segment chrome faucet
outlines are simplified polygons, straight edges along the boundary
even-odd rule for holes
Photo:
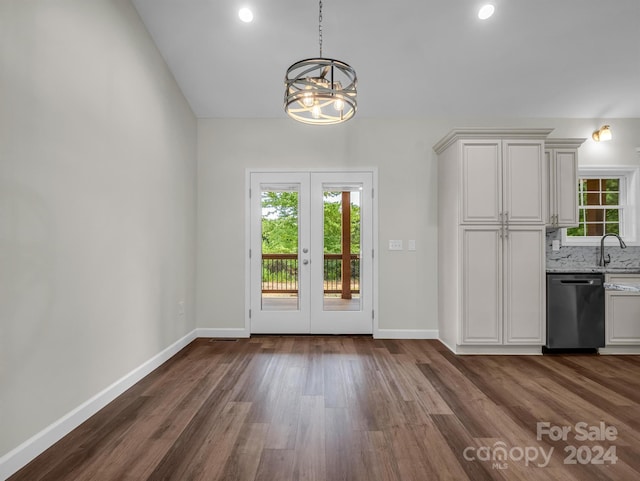
[[[612,261],[609,253],[605,259],[604,252],[604,244],[605,238],[609,236],[613,236],[617,238],[620,244],[620,247],[623,249],[627,247],[625,243],[621,237],[616,234],[610,233],[602,236],[601,240],[600,249],[600,256],[598,265],[604,267]]]

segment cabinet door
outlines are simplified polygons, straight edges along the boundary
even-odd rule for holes
[[[504,244],[504,332],[505,344],[516,344],[539,345],[544,344],[545,332],[545,234],[544,226],[510,226],[505,235]]]
[[[502,243],[500,226],[468,226],[461,228],[462,248],[461,258],[462,299],[462,313],[461,328],[459,344],[502,344]]]
[[[640,345],[640,293],[621,291],[605,291],[605,309],[606,345]],[[618,275],[614,276],[608,275],[606,281],[615,284],[631,284],[636,285],[640,284],[640,276]]]
[[[546,183],[546,171],[544,161],[544,147],[542,141],[504,140],[503,145],[503,173],[504,195],[503,209],[509,223],[514,224],[545,224],[547,206],[545,185]]]
[[[462,223],[469,224],[499,224],[502,211],[502,193],[501,140],[480,140],[471,142],[463,142],[461,146],[462,172],[462,184],[461,188],[462,194],[461,213]]]
[[[608,292],[605,298],[606,345],[640,345],[640,295],[626,292]]]
[[[555,163],[553,157],[553,150],[545,150],[544,155],[544,159],[546,172],[545,195],[547,199],[547,206],[545,222],[547,226],[553,227],[555,222],[556,207],[555,192]]]
[[[555,213],[556,217],[555,222],[555,227],[570,227],[578,225],[578,195],[577,191],[578,169],[577,150],[571,150],[555,150],[554,155],[553,169],[554,175],[554,195]]]

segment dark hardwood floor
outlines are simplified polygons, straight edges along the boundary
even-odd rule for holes
[[[234,341],[202,339],[197,340],[9,479],[13,481],[62,480],[226,480],[286,481],[317,480],[336,481],[517,480],[640,480],[640,356],[454,356],[440,342],[375,340],[365,337],[256,337]]]

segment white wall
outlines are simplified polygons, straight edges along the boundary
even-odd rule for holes
[[[195,329],[196,120],[131,4],[125,0],[2,0],[0,10],[0,457]],[[186,317],[178,313],[178,301],[186,301]]]
[[[423,138],[422,126],[412,121],[385,122],[361,120],[338,126],[310,127],[282,118],[278,120],[199,120],[198,206],[199,214],[198,237],[198,325],[207,328],[244,327],[244,261],[245,202],[248,194],[244,191],[245,168],[281,168],[302,169],[326,167],[350,168],[379,167],[379,197],[380,239],[423,239],[417,252],[383,253],[380,258],[380,288],[386,301],[393,297],[395,301],[380,304],[381,329],[393,325],[392,318],[407,329],[419,328],[429,322],[435,326],[435,319],[429,319],[430,311],[420,305],[436,306],[436,292],[427,290],[431,271],[436,272],[435,258],[429,251],[435,249],[436,216],[433,165],[428,159],[430,146]],[[404,277],[389,281],[394,272],[402,272]]]
[[[379,328],[395,330],[437,330],[437,168],[432,146],[452,128],[477,127],[555,127],[552,137],[585,137],[589,139],[580,150],[580,162],[597,164],[638,163],[636,147],[640,146],[640,119],[402,119],[376,120],[357,117],[343,125],[316,127],[298,124],[289,119],[239,120],[199,119],[198,188],[198,326],[202,328],[242,328],[244,324],[244,253],[245,206],[244,177],[246,168],[278,168],[301,169],[328,167],[377,167],[379,171]],[[609,122],[614,136],[613,142],[597,144],[590,140],[592,131]],[[404,239],[405,251],[392,253],[386,249],[388,239]],[[407,239],[417,239],[417,252],[407,252],[406,246]]]

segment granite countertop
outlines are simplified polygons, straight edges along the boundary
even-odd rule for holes
[[[606,268],[598,266],[582,266],[578,267],[574,266],[565,266],[561,267],[546,268],[546,273],[594,273],[617,274],[640,274],[640,266],[622,267],[606,267]]]
[[[606,290],[611,290],[631,292],[640,292],[640,284],[622,284],[606,283],[602,284]]]

